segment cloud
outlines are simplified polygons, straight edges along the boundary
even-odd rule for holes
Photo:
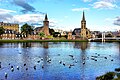
[[[69,16],[64,16],[65,19],[69,18],[67,17]]]
[[[11,13],[15,13],[16,11],[4,9],[0,9],[0,14],[6,14]]]
[[[14,4],[16,6],[18,6],[22,8],[20,11],[20,12],[25,13],[31,12],[34,13],[39,13],[44,14],[46,13],[38,11],[34,8],[36,7],[34,7],[28,3],[33,3],[38,1],[40,0],[0,0],[0,5],[8,6],[9,5],[10,6]]]
[[[24,24],[25,23],[34,24],[38,23],[39,25],[43,20],[43,15],[39,14],[24,14],[22,15],[17,15],[13,16],[13,19],[15,23]]]
[[[43,12],[37,11],[34,7],[29,4],[30,3],[34,3],[33,2],[33,0],[13,0],[12,3],[12,4],[16,4],[14,5],[18,6],[22,8],[22,10],[19,10],[23,13],[29,13],[27,12],[37,13],[46,14]],[[38,0],[34,0],[34,2],[36,1]],[[28,3],[28,2],[29,2],[29,3]]]
[[[103,21],[108,22],[112,22],[116,20],[112,18],[111,18],[107,18]]]
[[[97,8],[97,9],[103,9],[103,8],[106,8],[106,9],[112,9],[118,6],[116,4],[113,4],[113,3],[109,2],[109,0],[103,0],[103,1],[99,1],[94,3],[94,4],[92,5],[94,8]],[[111,0],[110,0],[111,1]]]
[[[13,16],[9,14],[0,14],[0,21],[3,22],[3,21],[6,22],[11,21],[11,18],[13,18]]]
[[[120,16],[119,17],[115,17],[117,18],[114,20],[114,25],[116,25],[120,26]]]
[[[23,8],[24,9],[20,11],[23,13],[32,12],[35,12],[35,8],[30,5],[23,0],[13,0],[13,2],[14,4]]]
[[[0,22],[12,23],[16,23],[22,25],[25,23],[27,23],[31,25],[38,26],[39,24],[39,26],[43,24],[43,22],[45,15],[39,13],[35,14],[28,14],[14,15],[10,14],[14,12],[15,12],[15,11],[3,9],[0,9]],[[49,19],[50,25],[50,27],[52,27],[56,26],[57,20],[53,19]]]
[[[101,1],[110,2],[116,2],[118,0],[103,0]]]
[[[50,27],[55,27],[58,23],[59,22],[55,19],[50,19],[49,22]]]
[[[16,13],[16,11],[4,9],[0,9],[0,19],[1,23],[3,20],[4,22],[13,21],[10,19],[14,17],[10,14],[12,13]]]
[[[13,15],[10,13],[15,13],[16,11],[4,9],[0,9],[0,20],[1,22],[4,21],[2,22],[15,23],[21,24],[26,23],[32,23],[30,24],[34,23],[38,23],[38,24],[43,21],[44,15],[39,13],[40,14],[27,14],[17,15]]]
[[[115,18],[107,18],[104,20],[108,23],[112,23],[112,24],[120,26],[120,16],[119,16]]]
[[[93,0],[82,0],[85,2],[91,2]]]
[[[80,11],[89,10],[89,8],[76,8],[72,9],[72,11]]]
[[[43,22],[45,15],[37,14],[24,14],[22,15],[15,15],[13,18],[14,22],[17,23],[22,24],[27,23],[33,25],[42,25],[43,23]],[[50,25],[49,23],[50,27],[52,27],[56,26],[57,21],[54,19],[49,19],[49,21]]]

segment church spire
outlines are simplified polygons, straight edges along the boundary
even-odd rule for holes
[[[83,14],[82,21],[85,21],[85,15],[83,10]]]
[[[45,21],[48,21],[48,18],[46,13],[45,17]]]

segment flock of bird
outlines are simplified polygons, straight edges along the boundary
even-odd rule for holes
[[[10,63],[8,64],[10,67],[11,72],[14,72],[15,68],[18,70],[20,70],[20,66],[16,66],[16,67],[11,65]],[[25,68],[26,72],[28,69],[29,68],[24,66],[27,66],[27,63],[24,63],[23,65]],[[49,57],[47,60],[48,63],[51,63],[51,59]],[[5,71],[5,77],[7,80],[8,75],[7,71],[6,73]],[[37,69],[36,65],[34,65],[33,68],[35,71]],[[2,62],[0,62],[0,68],[4,67],[2,66]],[[41,68],[44,69],[44,64],[42,64]],[[41,62],[42,61],[45,59],[41,58]],[[37,63],[40,63],[40,60],[38,60]]]
[[[79,62],[78,61],[75,57],[75,56],[71,54],[69,55],[68,55],[71,59],[72,60],[75,62],[72,64],[68,64],[64,61],[63,60],[59,60],[59,62],[58,63],[64,66],[68,66],[68,68],[70,68],[76,65],[74,64]],[[83,57],[82,60],[82,64],[85,65],[86,64],[85,60],[89,59],[90,61],[90,59],[96,61],[97,61],[97,58],[101,58],[99,57],[106,59],[108,59],[108,57],[102,56],[99,54],[95,53],[95,55],[93,56],[87,57]],[[51,63],[52,61],[52,60],[48,55],[46,58],[46,61],[45,58],[40,57],[40,58],[41,59],[36,62],[39,63],[44,60],[48,63]],[[16,66],[16,67],[12,65],[9,63],[8,65],[10,66],[11,72],[14,72],[15,68],[18,70],[20,70],[20,66]],[[23,65],[25,68],[26,72],[29,68],[24,66],[28,65],[27,64],[27,63],[24,63]],[[7,79],[9,74],[6,72],[5,73],[4,77]],[[33,69],[36,70],[37,70],[37,66],[35,65],[33,65]],[[41,68],[44,69],[45,65],[43,64],[42,63]],[[2,68],[2,62],[0,62],[0,68]],[[61,56],[61,54],[58,54],[58,56]],[[20,51],[19,54],[22,54]],[[111,55],[108,56],[111,57]],[[113,61],[113,59],[110,60]]]

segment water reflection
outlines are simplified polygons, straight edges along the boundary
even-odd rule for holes
[[[85,68],[86,64],[85,66],[87,58],[86,54],[86,50],[88,46],[88,42],[76,42],[75,44],[75,48],[77,48],[81,49],[80,58],[81,61],[80,62],[81,66],[80,64],[81,68],[81,73],[80,78],[81,76],[80,80],[87,80],[85,76],[86,75],[85,70]]]
[[[43,47],[47,49],[48,47],[49,49],[48,42],[44,42],[43,44],[42,42]]]
[[[113,71],[115,68],[120,66],[120,43],[97,43],[77,42],[56,42],[58,43],[50,42],[46,42],[42,43],[2,43],[2,45],[0,47],[0,60],[2,68],[0,68],[0,79],[4,80],[6,78],[5,77],[4,73],[7,72],[8,74],[8,80],[53,80],[95,80],[95,77],[99,75],[101,75],[109,71]],[[11,72],[10,67],[11,66],[13,66],[15,70],[13,71],[15,72]],[[15,68],[18,66],[20,67],[19,71]],[[34,66],[36,66],[36,69],[34,69]],[[42,68],[43,64],[45,66]],[[61,63],[58,61],[62,61]],[[94,60],[91,59],[95,58],[94,59]],[[23,65],[26,64],[26,66]],[[27,70],[25,69],[28,68]],[[96,62],[95,60],[96,58]],[[50,59],[50,63],[49,61]],[[9,64],[10,62],[10,66]]]
[[[120,43],[117,44],[119,44],[118,48],[119,50],[119,54],[120,52]]]
[[[4,43],[0,43],[0,48],[3,44]]]
[[[74,48],[82,49],[80,50],[85,51],[86,50],[88,46],[88,42],[75,42],[74,45],[75,43]]]
[[[23,48],[31,47],[32,45],[33,44],[29,42],[25,42],[24,44],[23,42]]]

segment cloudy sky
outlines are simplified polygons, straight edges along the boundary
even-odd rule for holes
[[[48,16],[50,23],[50,27],[53,28],[57,28],[65,30],[72,30],[75,28],[80,28],[82,16],[83,9],[85,11],[85,15],[87,23],[87,28],[88,28],[93,31],[96,30],[103,31],[108,30],[106,31],[111,31],[120,30],[120,0],[0,0],[0,22],[1,22],[18,23],[21,25],[25,23],[28,23],[35,26],[42,26],[43,24],[42,22],[46,13],[48,14]]]

